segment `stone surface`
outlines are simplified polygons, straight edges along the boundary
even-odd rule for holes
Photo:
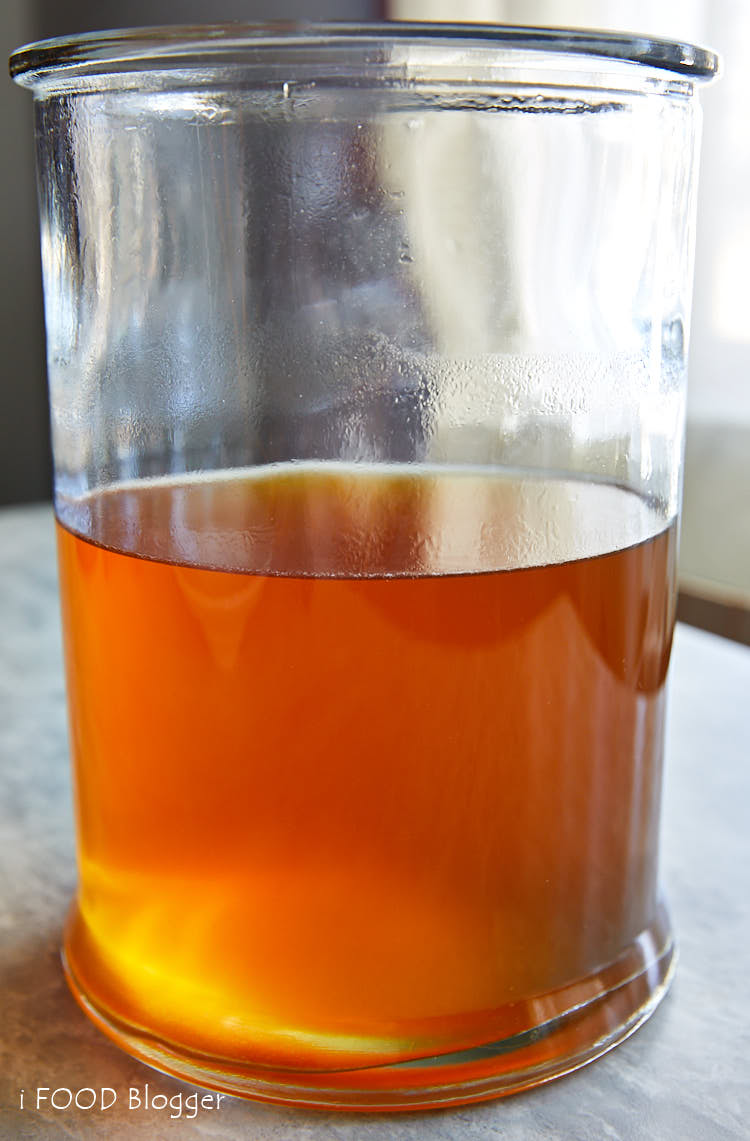
[[[742,1141],[750,1135],[750,1007],[747,948],[750,943],[750,831],[747,806],[750,784],[750,650],[684,627],[678,629],[673,665],[662,850],[663,876],[680,940],[681,960],[673,990],[648,1024],[615,1050],[585,1069],[527,1094],[471,1107],[423,1113],[376,1116],[305,1112],[228,1099],[216,1110],[201,1109],[194,1119],[168,1117],[170,1112],[127,1108],[129,1088],[172,1096],[192,1090],[133,1061],[102,1037],[78,1010],[63,981],[58,954],[61,927],[75,877],[52,518],[48,507],[0,511],[0,1050],[0,1141],[106,1137],[110,1141],[217,1141],[241,1137],[259,1141],[492,1141],[572,1141]],[[117,1105],[106,1111],[33,1109],[36,1087],[75,1088],[110,1086],[118,1093]]]

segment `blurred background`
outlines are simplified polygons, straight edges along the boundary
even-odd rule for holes
[[[722,80],[702,92],[704,119],[691,350],[684,504],[680,566],[680,618],[750,644],[750,247],[750,139],[744,106],[744,81],[750,67],[750,4],[745,0],[342,0],[320,2],[258,0],[1,0],[0,33],[5,56],[20,45],[41,38],[123,26],[267,19],[409,19],[552,25],[622,30],[702,43],[721,53],[723,64]],[[6,79],[2,91],[0,196],[0,237],[5,268],[0,313],[3,376],[0,382],[0,506],[49,500],[51,483],[31,97]]]

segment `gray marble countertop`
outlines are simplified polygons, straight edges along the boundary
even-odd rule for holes
[[[748,963],[750,940],[750,650],[683,626],[678,629],[672,670],[662,847],[663,875],[680,942],[681,956],[674,988],[652,1019],[631,1038],[589,1067],[539,1089],[499,1101],[450,1110],[378,1116],[299,1111],[226,1098],[218,1109],[203,1109],[192,1119],[168,1117],[169,1112],[127,1108],[130,1087],[171,1096],[190,1087],[143,1067],[110,1044],[84,1017],[65,988],[58,956],[61,926],[75,877],[52,518],[49,507],[0,511],[0,1044],[0,1140],[88,1138],[200,1141],[241,1138],[256,1141],[428,1141],[491,1141],[558,1141],[739,1141],[750,1137],[750,995]],[[115,1088],[119,1100],[111,1110],[31,1109],[37,1087],[102,1087]],[[20,1090],[26,1090],[25,1108],[20,1108]]]

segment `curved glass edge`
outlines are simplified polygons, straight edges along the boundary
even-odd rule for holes
[[[107,1038],[138,1060],[160,1071],[202,1087],[247,1099],[313,1109],[364,1112],[391,1112],[438,1109],[501,1097],[541,1085],[591,1063],[633,1034],[653,1013],[664,998],[675,976],[678,954],[668,913],[663,902],[652,924],[631,947],[645,953],[640,967],[610,986],[597,975],[592,977],[593,992],[587,1000],[560,1012],[523,1034],[453,1054],[354,1069],[303,1071],[230,1063],[225,1059],[195,1054],[119,1019],[98,1003],[78,979],[65,944],[60,955],[66,982],[79,1007]]]
[[[686,43],[624,33],[563,28],[377,21],[369,23],[306,23],[284,22],[153,27],[96,32],[74,37],[60,37],[26,45],[12,54],[9,63],[11,77],[24,86],[32,87],[56,74],[74,69],[88,75],[129,70],[137,63],[144,70],[236,63],[244,57],[257,60],[298,49],[309,53],[381,48],[401,44],[445,46],[453,45],[467,51],[474,46],[509,52],[593,57],[604,63],[630,63],[663,70],[695,80],[710,80],[719,73],[719,58],[712,50]],[[389,64],[387,56],[379,55],[367,61],[387,71]]]

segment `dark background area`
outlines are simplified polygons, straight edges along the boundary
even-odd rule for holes
[[[46,382],[43,311],[34,166],[32,97],[7,79],[3,80],[0,137],[0,244],[5,269],[0,308],[0,506],[50,499],[52,486]],[[314,5],[301,0],[285,0],[283,7],[273,0],[0,0],[0,48],[6,58],[20,45],[48,37],[128,26],[278,19],[318,19],[363,20],[383,17],[385,5],[378,0],[329,0]]]

